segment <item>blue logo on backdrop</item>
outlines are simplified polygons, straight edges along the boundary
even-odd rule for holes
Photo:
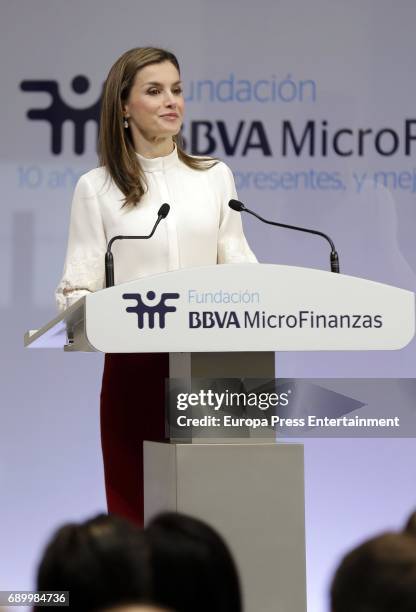
[[[73,123],[74,127],[74,152],[78,155],[83,154],[85,149],[85,131],[86,123],[93,120],[98,126],[101,100],[101,95],[95,103],[85,108],[76,108],[72,107],[63,100],[60,93],[58,81],[52,80],[23,80],[20,85],[21,89],[26,92],[35,92],[48,93],[51,98],[51,102],[49,106],[42,108],[36,108],[28,110],[27,117],[32,120],[38,120],[50,122],[51,127],[51,150],[54,155],[59,155],[62,151],[62,129],[65,121],[69,121]],[[71,83],[72,90],[78,94],[83,94],[89,89],[90,83],[88,77],[81,75],[74,77]]]
[[[122,297],[127,300],[128,299],[136,300],[136,306],[127,306],[126,312],[137,314],[137,324],[139,329],[143,329],[145,326],[145,318],[148,318],[148,326],[151,330],[155,327],[156,317],[160,328],[165,329],[165,320],[167,312],[174,312],[177,310],[175,306],[169,306],[166,304],[167,300],[176,299],[180,297],[179,293],[162,293],[159,301],[153,304],[147,304],[143,302],[142,297],[140,293],[125,293]],[[147,291],[146,296],[147,300],[153,302],[156,298],[156,294],[152,291]]]

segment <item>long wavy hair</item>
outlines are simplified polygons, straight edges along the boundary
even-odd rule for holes
[[[146,66],[167,61],[171,62],[180,74],[180,69],[178,61],[174,54],[164,49],[149,47],[133,48],[124,53],[115,63],[110,70],[105,83],[102,98],[99,137],[99,164],[105,167],[109,175],[124,195],[124,205],[137,205],[147,190],[145,175],[135,151],[130,129],[124,129],[123,105],[127,102],[137,72]],[[217,160],[210,158],[196,158],[189,155],[183,150],[181,134],[176,134],[173,138],[177,148],[179,159],[188,166],[196,170],[206,170],[216,164]]]

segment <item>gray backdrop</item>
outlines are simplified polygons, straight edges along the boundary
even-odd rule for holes
[[[102,355],[66,355],[53,351],[22,350],[23,331],[39,326],[54,315],[53,292],[62,271],[71,196],[78,175],[96,165],[94,120],[86,125],[84,151],[74,153],[74,119],[63,124],[62,151],[51,152],[52,123],[30,119],[27,111],[49,106],[49,93],[22,90],[22,81],[56,81],[68,113],[78,121],[96,101],[108,68],[121,53],[134,46],[155,45],[173,49],[181,61],[187,99],[185,137],[200,154],[211,144],[212,153],[224,159],[234,171],[241,200],[264,215],[284,222],[313,226],[329,233],[339,249],[342,272],[415,290],[416,252],[414,237],[416,177],[415,46],[413,27],[416,11],[413,0],[403,0],[394,6],[386,0],[344,3],[327,0],[281,0],[210,2],[178,0],[173,4],[155,0],[151,3],[98,1],[1,0],[0,34],[2,97],[0,163],[3,203],[0,209],[0,250],[3,280],[0,301],[2,328],[2,398],[0,456],[2,558],[0,562],[0,589],[31,588],[36,559],[51,530],[64,521],[85,517],[105,509],[99,441],[98,402]],[[326,585],[339,555],[349,546],[378,529],[399,525],[414,505],[414,440],[307,440],[306,444],[308,580],[309,610],[325,609]],[[289,377],[415,377],[416,345],[414,340],[404,351],[384,353],[286,353],[277,355],[278,374]],[[246,235],[261,261],[327,268],[329,255],[326,245],[313,238],[264,227],[245,217]],[[90,88],[79,94],[70,85],[79,74],[88,78]]]

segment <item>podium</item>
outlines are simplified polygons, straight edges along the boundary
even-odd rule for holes
[[[358,278],[311,269],[275,265],[233,264],[180,270],[137,280],[87,295],[41,328],[25,333],[25,345],[29,348],[62,348],[66,351],[139,352],[170,352],[170,377],[174,379],[211,378],[274,378],[274,352],[281,350],[397,350],[409,343],[415,334],[415,296],[412,292]],[[162,510],[178,510],[205,519],[223,534],[235,555],[240,570],[247,612],[306,612],[306,602],[303,449],[301,445],[276,443],[274,439],[228,439],[220,432],[217,440],[191,439],[189,443],[174,440],[170,444],[144,443],[145,513],[148,518]]]

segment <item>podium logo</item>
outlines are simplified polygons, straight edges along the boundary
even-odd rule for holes
[[[136,305],[127,307],[125,312],[137,314],[137,324],[139,329],[143,329],[145,326],[145,321],[147,320],[149,329],[153,329],[157,321],[159,328],[164,329],[165,325],[166,314],[169,312],[174,312],[177,310],[175,306],[166,305],[168,300],[178,299],[180,297],[178,293],[162,293],[158,302],[152,303],[145,303],[142,298],[142,295],[138,293],[125,293],[122,297],[127,300],[131,299],[136,301]],[[154,302],[156,295],[154,291],[148,291],[146,294],[146,299],[150,302]]]

